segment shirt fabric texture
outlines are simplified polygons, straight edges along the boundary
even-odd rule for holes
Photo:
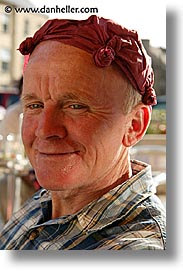
[[[93,201],[75,214],[63,216],[56,219],[50,219],[52,205],[50,192],[44,189],[39,190],[31,199],[30,198],[18,212],[13,215],[0,234],[0,249],[3,250],[162,250],[166,249],[165,243],[166,241],[166,223],[165,210],[160,200],[155,194],[155,189],[151,173],[151,166],[141,162],[133,160],[131,161],[133,174],[131,178],[114,188],[97,200]]]

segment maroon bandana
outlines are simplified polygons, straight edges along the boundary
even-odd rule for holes
[[[38,44],[43,41],[50,40],[54,40],[77,47],[93,55],[96,66],[101,67],[109,66],[114,62],[116,63],[126,76],[132,85],[142,96],[142,102],[147,105],[154,105],[157,103],[154,88],[153,90],[154,76],[151,64],[151,59],[147,54],[140,40],[136,31],[127,29],[117,24],[110,20],[98,17],[94,15],[85,20],[77,20],[57,19],[49,20],[35,33],[33,37],[29,37],[20,44],[19,51],[24,55],[30,55]],[[26,63],[28,62],[28,58],[26,58]]]

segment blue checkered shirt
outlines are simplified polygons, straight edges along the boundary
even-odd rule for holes
[[[165,226],[166,221],[165,214],[165,210],[160,201],[154,193],[155,189],[153,183],[150,166],[137,161],[132,161],[133,176],[125,182],[111,190],[107,193],[97,200],[92,202],[76,213],[71,215],[63,216],[56,219],[50,219],[52,205],[50,192],[44,189],[38,192],[30,199],[26,202],[18,212],[13,215],[0,234],[0,249],[3,250],[97,250],[165,250],[166,231]]]

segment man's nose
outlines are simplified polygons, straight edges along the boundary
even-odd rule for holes
[[[37,137],[42,138],[51,138],[55,137],[59,138],[63,138],[68,135],[67,134],[66,126],[64,124],[64,116],[63,112],[55,112],[57,111],[53,109],[55,108],[43,108],[41,113],[39,117],[37,127],[35,133]]]

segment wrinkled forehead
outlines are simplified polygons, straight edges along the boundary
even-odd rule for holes
[[[41,69],[40,68],[39,64],[43,66],[45,66],[44,62],[48,65],[44,68],[47,70],[53,65],[62,67],[71,65],[75,67],[75,68],[84,66],[84,68],[93,69],[93,72],[95,71],[94,69],[96,69],[92,61],[91,55],[88,53],[78,48],[55,41],[45,41],[43,42],[42,42],[38,45],[30,56],[29,61],[28,63],[25,72],[30,66],[32,67],[33,65],[39,69]]]
[[[65,73],[71,82],[75,75],[81,75],[83,80],[88,80],[94,79],[98,86],[97,80],[100,81],[111,82],[128,83],[127,78],[123,75],[119,69],[115,64],[109,67],[100,68],[95,65],[93,61],[92,54],[90,54],[85,51],[70,45],[67,45],[60,42],[54,41],[44,41],[37,46],[29,58],[29,62],[27,66],[24,75],[26,79],[27,71],[28,73],[31,69],[31,73],[35,72],[41,75],[54,73],[57,74],[61,71],[63,79]]]
[[[120,72],[118,68],[115,64],[111,66],[103,68],[100,68],[95,65],[93,61],[92,54],[88,53],[85,51],[70,45],[64,44],[60,42],[54,41],[44,41],[39,44],[35,49],[31,55],[27,66],[24,74],[25,82],[31,79],[33,75],[37,77],[54,77],[58,76],[61,82],[67,81],[72,82],[72,85],[93,85],[93,87],[101,88],[107,87],[114,92],[116,88],[121,89],[127,86],[128,81],[124,75]]]

